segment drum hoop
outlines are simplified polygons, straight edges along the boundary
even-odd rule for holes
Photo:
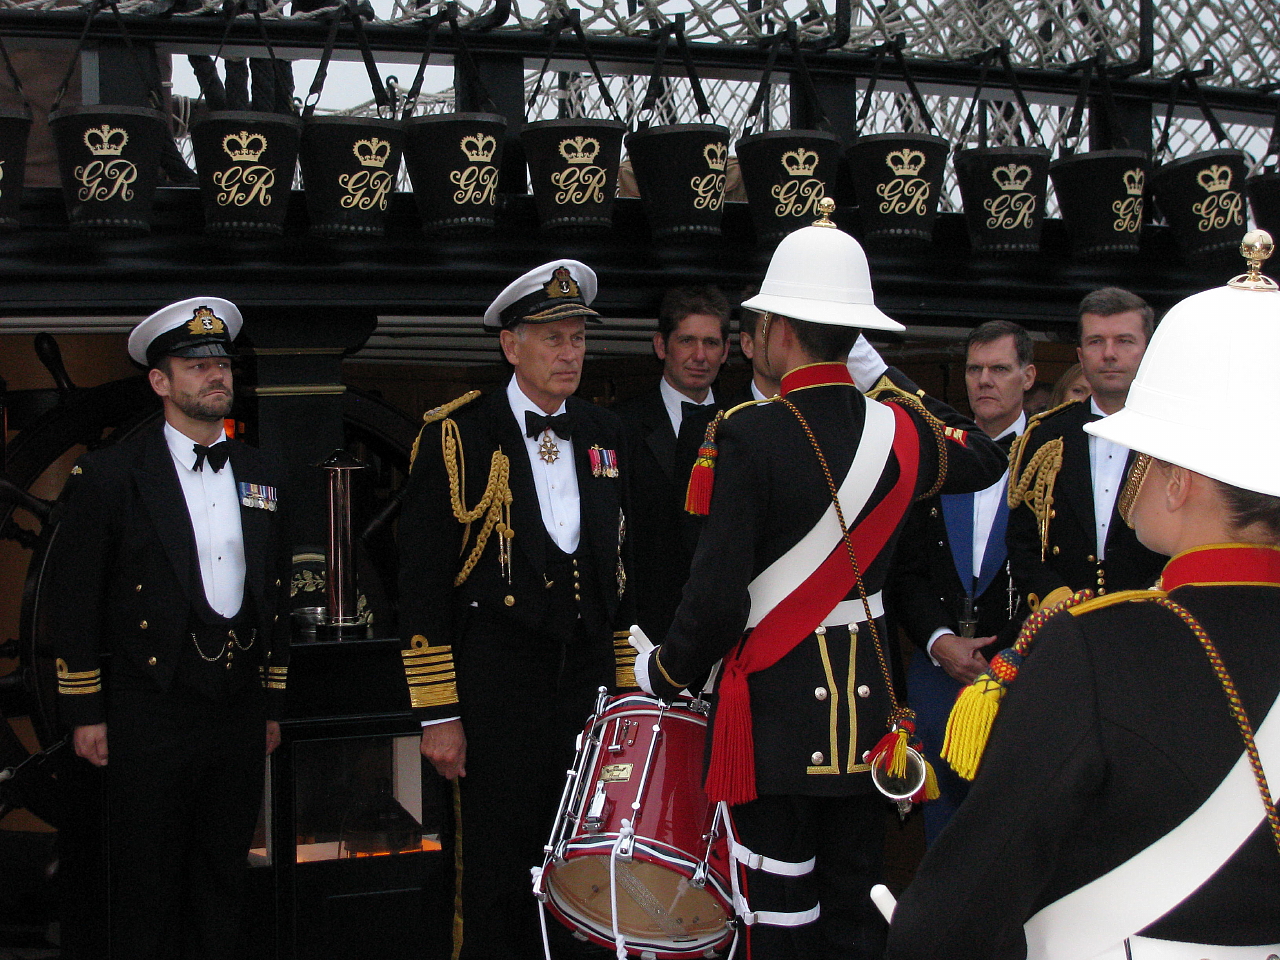
[[[690,880],[703,860],[690,858],[687,853],[672,845],[650,838],[636,836],[633,850],[646,852],[655,865],[666,866]],[[552,863],[549,876],[554,877],[554,869],[559,861],[567,862],[581,857],[606,855],[615,845],[618,834],[599,834],[590,841],[582,842],[571,841],[567,846],[563,857]],[[714,885],[732,916],[732,897],[727,886],[727,878],[723,879],[708,863],[708,885]],[[598,848],[607,852],[603,854],[594,852]]]

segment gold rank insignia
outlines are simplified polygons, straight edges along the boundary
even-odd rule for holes
[[[567,268],[562,265],[554,271],[551,279],[544,287],[548,297],[553,299],[562,298],[578,298],[580,294],[578,285]]]
[[[194,311],[192,319],[187,323],[187,329],[192,334],[224,334],[225,326],[222,320],[214,314],[212,310],[206,306],[200,306]]]

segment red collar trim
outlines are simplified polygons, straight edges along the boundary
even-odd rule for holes
[[[796,368],[784,375],[781,382],[781,396],[785,396],[792,391],[808,387],[837,384],[853,385],[854,381],[845,364],[834,362],[824,362],[806,365]]]
[[[1163,570],[1159,587],[1167,592],[1185,585],[1257,585],[1280,586],[1280,548],[1243,544],[1213,544],[1191,549],[1172,558]]]

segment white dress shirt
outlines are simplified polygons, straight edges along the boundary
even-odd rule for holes
[[[972,569],[976,580],[980,570],[1000,502],[1007,494],[1008,468],[1000,479],[987,488],[974,494],[973,515]],[[1027,419],[1024,411],[996,440],[1000,441],[1012,435],[1016,437],[1026,429]],[[955,633],[956,627],[944,626],[935,630],[927,642],[926,651],[932,660],[933,645],[940,636]],[[932,661],[937,667],[942,665],[936,660]],[[974,587],[966,584],[966,590]]]
[[[756,384],[753,377],[750,384],[750,390],[753,399],[757,401],[764,401],[772,398],[763,394]]]
[[[163,430],[184,495],[194,534],[204,591],[211,608],[223,617],[231,618],[242,606],[246,568],[240,506],[236,483],[230,460],[216,473],[207,462],[199,472],[193,469],[196,460],[195,443],[166,422]]]
[[[1089,435],[1090,466],[1094,504],[1097,548],[1096,555],[1100,563],[1105,557],[1105,546],[1112,514],[1120,488],[1123,484],[1129,448],[1097,436]],[[1095,399],[1090,398],[1090,406],[1093,413],[1100,416],[1105,416],[1098,406]]]
[[[713,392],[709,387],[704,401],[695,401],[680,392],[670,384],[664,376],[660,381],[659,389],[674,435],[678,437],[683,418],[683,412],[682,403],[694,403],[698,405],[712,405],[715,401]]]
[[[581,525],[580,499],[572,441],[552,434],[551,438],[559,449],[559,455],[554,463],[547,463],[538,454],[541,436],[532,438],[525,436],[525,412],[531,411],[541,416],[545,413],[522,392],[514,375],[507,386],[508,400],[520,432],[525,439],[525,445],[531,466],[543,522],[548,533],[561,550],[569,554],[574,553],[579,545]],[[566,404],[562,402],[553,415],[565,413]]]

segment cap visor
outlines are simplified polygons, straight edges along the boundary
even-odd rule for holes
[[[768,312],[800,320],[817,323],[886,331],[901,332],[906,330],[905,326],[887,316],[872,304],[851,304],[796,297],[787,297],[770,294],[759,294],[741,304],[745,308],[760,312]]]

